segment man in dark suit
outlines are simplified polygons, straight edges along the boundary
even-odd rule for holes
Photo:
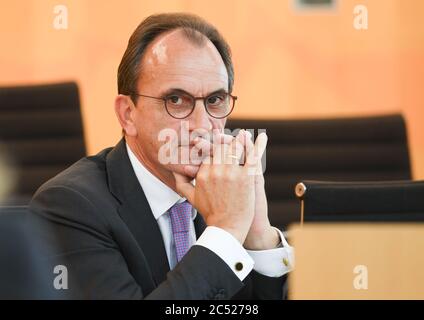
[[[254,142],[246,131],[241,130],[236,138],[223,134],[226,118],[234,108],[236,97],[231,94],[233,83],[233,69],[228,45],[215,28],[197,16],[185,14],[162,14],[149,17],[140,24],[131,37],[118,70],[118,95],[115,102],[115,110],[125,137],[113,148],[106,149],[94,156],[84,158],[42,186],[34,196],[30,206],[38,225],[43,224],[40,234],[48,247],[50,266],[61,265],[67,269],[67,297],[80,298],[155,299],[226,299],[233,298],[282,299],[287,273],[292,265],[292,249],[285,240],[281,232],[269,224],[261,161],[267,138],[263,133]],[[182,160],[186,154],[190,154],[188,163]],[[184,138],[184,128],[190,134]]]

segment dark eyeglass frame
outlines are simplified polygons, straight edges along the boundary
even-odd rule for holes
[[[186,92],[181,93],[188,96],[192,99],[193,102],[192,109],[186,116],[182,117],[176,117],[169,112],[167,104],[167,100],[172,96],[176,94],[175,93],[169,94],[163,97],[156,97],[137,93],[133,93],[132,95],[137,96],[155,99],[157,100],[161,100],[164,102],[165,108],[167,112],[172,118],[179,119],[184,119],[190,116],[193,112],[195,108],[197,100],[203,100],[203,105],[207,113],[212,117],[218,119],[222,119],[228,117],[232,112],[235,106],[235,103],[238,97],[226,92],[222,92],[221,94],[223,94],[232,98],[232,105],[229,111],[226,115],[221,117],[217,117],[211,114],[206,106],[206,103],[207,99],[213,96],[219,94],[217,93],[213,93],[205,97],[196,97]]]

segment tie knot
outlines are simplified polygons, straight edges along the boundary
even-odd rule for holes
[[[173,233],[189,232],[190,222],[190,220],[192,216],[192,208],[191,204],[187,201],[183,201],[185,202],[175,204],[170,210],[170,214],[172,229]]]

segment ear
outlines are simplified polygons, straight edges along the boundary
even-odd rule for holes
[[[134,116],[133,114],[135,106],[130,97],[125,95],[119,94],[115,99],[115,112],[118,119],[126,135],[131,136],[136,136],[137,134],[136,126],[134,120],[133,121]]]

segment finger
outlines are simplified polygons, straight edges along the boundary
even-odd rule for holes
[[[196,165],[188,165],[184,167],[184,173],[188,176],[192,178],[195,178],[200,168],[200,166]]]
[[[202,161],[202,165],[210,165],[212,162],[212,158],[211,156],[208,156],[204,157]]]
[[[248,165],[245,167],[248,167],[249,171],[249,173],[253,174],[257,174],[258,170],[262,171],[261,160],[264,153],[265,152],[268,139],[266,133],[260,133],[257,138],[254,145],[253,149],[250,150],[247,156],[247,161]]]
[[[265,153],[268,140],[268,138],[266,134],[265,133],[261,133],[260,136],[261,136],[261,140],[258,141],[258,154],[256,175],[262,175],[262,160],[263,156]]]
[[[251,157],[255,160],[255,164],[257,162],[258,158],[261,158],[266,148],[268,138],[266,134],[266,133],[263,132],[259,134],[255,142],[253,150],[252,148],[248,154],[249,159]]]
[[[268,135],[267,137],[266,133],[263,132],[259,134],[257,140],[257,156],[259,160],[260,160],[265,152],[268,140]]]
[[[225,164],[234,164],[239,165],[240,163],[240,159],[243,154],[244,150],[243,140],[246,134],[244,129],[241,129],[236,137],[231,143],[228,148],[225,155]]]
[[[230,135],[218,132],[214,132],[213,135],[213,143],[212,152],[211,156],[213,156],[213,163],[216,164],[221,164],[225,162],[225,155],[230,144],[230,143],[236,138]]]
[[[231,135],[226,134],[222,133],[217,133],[219,134],[215,134],[213,138],[213,143],[216,144],[229,144],[236,138]]]
[[[185,198],[194,206],[195,195],[195,191],[194,187],[191,183],[191,179],[188,177],[178,173],[173,172],[176,184],[176,190],[179,194]]]
[[[243,140],[243,141],[245,148],[245,156],[242,162],[243,165],[249,165],[248,156],[250,153],[251,155],[254,147],[254,144],[252,138],[252,134],[248,131],[246,131],[246,134]]]
[[[205,157],[211,155],[213,146],[211,142],[205,139],[199,137],[195,139],[195,144],[191,150],[190,153],[190,164],[195,165],[200,165]]]

